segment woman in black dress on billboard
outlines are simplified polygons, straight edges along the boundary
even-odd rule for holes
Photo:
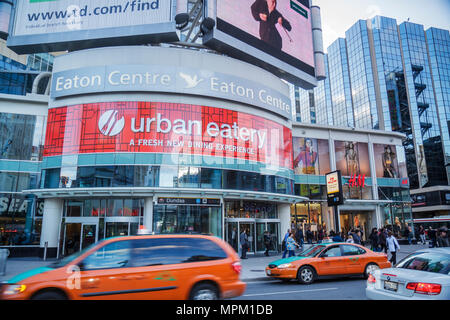
[[[262,40],[281,51],[282,47],[282,39],[276,27],[277,22],[286,30],[290,32],[292,28],[290,24],[280,13],[276,8],[277,0],[256,0],[251,7],[252,14],[255,20],[260,22],[260,27],[259,31],[261,40]]]

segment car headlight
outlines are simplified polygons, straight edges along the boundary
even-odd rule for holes
[[[5,295],[10,295],[22,293],[26,290],[26,285],[19,285],[13,284],[15,285],[9,285],[7,284],[2,286],[2,293]]]
[[[288,268],[292,267],[292,264],[288,263],[284,263],[286,264],[281,264],[277,267],[280,269]]]

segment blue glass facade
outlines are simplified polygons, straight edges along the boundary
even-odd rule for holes
[[[330,81],[330,85],[332,100],[334,125],[345,127],[353,127],[355,126],[351,91],[349,69],[347,54],[347,48],[345,39],[339,37],[328,49],[328,74]]]
[[[34,54],[27,57],[27,66],[6,56],[0,55],[0,93],[7,94],[22,95],[26,95],[27,93],[31,93],[34,79],[41,71],[52,71],[53,63],[53,56],[46,53],[42,54]],[[43,86],[47,84],[42,84]]]
[[[346,33],[346,38],[348,59],[349,71],[351,83],[354,120],[355,127],[370,129],[379,129],[379,123],[376,102],[374,78],[369,42],[369,32],[367,26],[367,21],[360,20],[350,28]]]
[[[412,129],[415,141],[416,154],[419,177],[419,187],[447,184],[447,178],[444,174],[444,161],[442,149],[441,130],[439,125],[438,114],[433,89],[433,84],[431,74],[431,70],[428,58],[427,44],[424,30],[422,25],[405,22],[399,26],[401,45],[404,59],[406,88],[408,93],[409,101],[409,109],[411,114],[412,124]]]
[[[327,123],[323,120],[328,116],[328,123],[337,126],[398,131],[406,135],[403,144],[408,165],[407,166],[411,189],[415,189],[441,185],[449,186],[450,169],[447,165],[450,161],[450,110],[449,31],[433,28],[425,31],[422,25],[406,22],[398,25],[396,20],[388,17],[377,16],[369,20],[360,20],[347,30],[345,39],[339,38],[329,46],[326,63],[327,79],[315,89],[313,98],[308,106],[302,105],[297,109],[306,110],[314,105],[317,123]],[[330,106],[324,107],[324,103],[327,99],[326,81],[329,83]],[[308,119],[302,115],[301,122],[309,123]],[[330,114],[324,110],[334,110]],[[309,104],[305,99],[302,103]],[[323,94],[323,84],[326,90]]]
[[[450,163],[450,78],[450,34],[448,30],[429,28],[426,32],[428,47],[429,57],[436,101],[436,105],[439,116],[439,122],[441,129],[441,138],[444,155],[445,164]],[[450,181],[450,167],[446,166],[447,181]]]
[[[315,110],[316,123],[324,125],[333,125],[333,113],[331,97],[330,80],[329,78],[324,79],[326,80],[319,81],[318,85],[313,91],[314,94],[313,99]],[[328,57],[329,56],[325,55],[324,60],[325,70],[328,70]]]

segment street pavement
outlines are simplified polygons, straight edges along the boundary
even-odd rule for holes
[[[265,274],[265,268],[270,262],[281,258],[283,254],[279,253],[271,252],[269,257],[267,257],[262,254],[247,254],[248,259],[241,260],[242,270],[240,279],[246,282],[266,280],[271,280]],[[0,282],[5,281],[16,275],[35,268],[45,266],[55,261],[55,259],[49,259],[45,260],[35,257],[31,257],[27,258],[7,258],[6,272],[5,275],[0,275]],[[415,244],[413,245],[401,245],[401,249],[397,256],[397,261],[400,261],[404,257],[417,250],[427,247],[428,245]]]

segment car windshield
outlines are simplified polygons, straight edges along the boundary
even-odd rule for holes
[[[83,249],[77,252],[63,258],[49,265],[48,266],[48,267],[53,268],[58,268],[63,267],[67,265],[80,256],[91,249],[95,246],[103,242],[105,240],[101,240],[100,242],[94,243]]]
[[[319,253],[320,252],[326,247],[322,245],[317,245],[312,247],[308,249],[307,249],[299,254],[299,256],[306,257],[312,257]]]
[[[450,255],[443,254],[439,253],[423,252],[421,253],[416,253],[409,256],[404,259],[397,264],[396,268],[410,269],[443,274],[449,274],[450,270]]]

